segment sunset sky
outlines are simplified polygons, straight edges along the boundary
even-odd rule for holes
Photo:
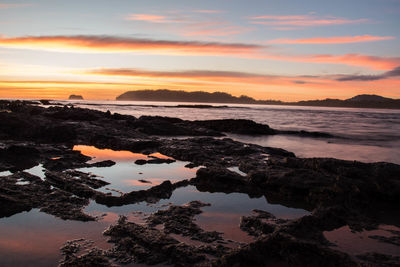
[[[290,101],[331,98],[345,99],[358,94],[376,94],[393,98],[400,98],[400,0],[319,1],[315,0],[292,1],[252,0],[204,0],[200,1],[154,0],[143,1],[113,0],[56,0],[0,1],[0,98],[44,98],[65,99],[71,94],[81,94],[87,99],[111,99],[128,90],[164,88],[191,91],[222,91],[238,96],[243,94],[259,99],[270,99]]]

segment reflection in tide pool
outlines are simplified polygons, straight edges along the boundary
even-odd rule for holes
[[[253,239],[239,228],[240,216],[249,215],[253,209],[258,209],[265,210],[272,213],[279,218],[290,219],[297,218],[310,213],[301,209],[289,208],[282,205],[269,204],[265,197],[257,198],[250,198],[247,194],[237,193],[226,194],[224,193],[216,193],[200,192],[193,186],[188,186],[183,188],[179,188],[174,191],[170,199],[165,199],[161,200],[156,204],[147,204],[146,202],[109,208],[92,202],[84,211],[96,215],[106,214],[110,218],[117,218],[120,214],[129,215],[134,211],[139,212],[135,222],[140,222],[141,215],[156,212],[159,208],[164,209],[171,205],[182,205],[194,200],[198,200],[211,204],[211,206],[203,207],[204,212],[196,217],[197,222],[204,230],[223,232],[226,239],[230,239],[239,242],[248,242]],[[95,161],[105,160],[110,159],[116,162],[115,166],[104,168],[82,168],[81,171],[90,172],[104,177],[104,179],[112,184],[106,187],[125,192],[150,188],[152,186],[159,184],[163,181],[168,180],[175,182],[180,180],[193,178],[197,169],[191,169],[184,167],[188,162],[177,161],[169,164],[152,164],[138,165],[133,162],[138,159],[149,159],[146,155],[133,153],[128,151],[123,151],[103,150],[88,146],[75,146],[74,149],[79,150],[85,155],[93,157]],[[164,155],[158,153],[151,155],[160,158],[169,158]],[[139,182],[141,179],[152,182],[151,184]],[[237,172],[236,167],[230,169]]]
[[[248,242],[254,239],[239,229],[240,217],[244,215],[250,215],[253,209],[258,209],[267,211],[282,219],[292,219],[301,217],[310,213],[301,209],[290,208],[282,205],[268,203],[265,197],[255,198],[250,198],[247,194],[239,193],[233,193],[229,194],[223,193],[218,193],[200,192],[193,186],[186,186],[188,187],[179,188],[174,191],[170,199],[161,199],[158,203],[154,204],[141,203],[109,208],[92,202],[84,211],[94,215],[98,215],[106,213],[109,216],[119,214],[124,214],[128,215],[134,211],[139,212],[140,218],[143,215],[155,212],[160,209],[167,209],[169,205],[182,205],[194,200],[198,200],[212,205],[203,208],[203,213],[196,216],[196,222],[202,228],[207,231],[216,231],[223,232],[226,239],[230,239],[239,242]]]
[[[83,238],[94,241],[93,246],[107,249],[111,246],[102,232],[110,225],[116,223],[120,215],[126,215],[130,221],[144,224],[146,216],[160,209],[166,209],[171,205],[181,205],[197,199],[212,205],[202,208],[203,212],[195,217],[196,223],[205,230],[223,232],[225,239],[233,240],[232,246],[237,246],[237,242],[250,242],[254,239],[239,229],[240,216],[251,214],[253,209],[261,209],[272,213],[279,218],[296,218],[310,213],[304,210],[291,208],[281,205],[269,204],[265,197],[251,198],[246,194],[236,193],[227,194],[221,193],[200,192],[193,186],[186,186],[175,190],[169,199],[163,199],[154,204],[145,202],[115,207],[108,207],[98,204],[93,199],[84,211],[89,214],[98,216],[101,220],[90,222],[83,222],[67,220],[62,220],[34,209],[28,212],[23,212],[7,218],[0,219],[0,266],[55,266],[61,258],[60,248],[66,241]],[[150,159],[147,155],[132,153],[128,151],[116,151],[88,146],[75,146],[74,150],[80,150],[83,154],[93,157],[92,162],[107,160],[112,160],[116,162],[115,166],[100,168],[82,168],[81,171],[90,172],[103,176],[105,180],[111,183],[108,187],[125,192],[149,188],[166,180],[173,182],[194,177],[196,170],[183,167],[188,163],[178,161],[171,163],[138,165],[133,162],[138,159]],[[45,179],[43,166],[39,165],[28,170],[31,173]],[[157,153],[151,155],[160,158],[169,158]],[[140,179],[152,182],[141,184]],[[188,240],[179,236],[174,236],[180,240]]]
[[[331,242],[335,244],[333,248],[353,255],[357,255],[370,252],[375,252],[379,253],[392,255],[396,256],[400,256],[400,250],[398,246],[380,241],[374,238],[374,236],[389,237],[396,236],[391,232],[399,232],[400,228],[392,225],[380,225],[379,229],[359,232],[352,232],[348,226],[344,226],[339,228],[332,231],[328,231],[324,232],[324,236]]]
[[[267,202],[266,197],[254,198],[250,198],[247,194],[239,193],[232,193],[228,194],[222,193],[199,192],[195,187],[190,186],[176,190],[171,198],[173,202],[179,205],[186,203],[192,200],[199,200],[211,204],[211,206],[203,207],[203,213],[196,216],[197,223],[206,231],[214,231],[223,232],[225,239],[230,239],[239,242],[249,242],[254,239],[239,229],[240,217],[244,215],[250,215],[253,209],[258,209],[267,211],[279,218],[290,219],[298,218],[310,213],[301,209],[289,208],[282,205],[271,204]]]
[[[110,183],[110,185],[98,190],[108,193],[114,190],[125,193],[138,190],[147,189],[153,186],[161,184],[164,181],[169,180],[173,183],[181,180],[193,178],[197,170],[196,168],[192,169],[186,168],[184,166],[190,162],[178,161],[171,163],[137,165],[134,161],[141,159],[147,160],[152,159],[143,154],[134,153],[127,151],[115,151],[108,149],[100,149],[90,146],[81,146],[74,146],[74,150],[79,150],[83,154],[94,158],[91,162],[96,162],[104,160],[112,160],[116,162],[116,164],[110,167],[104,167],[100,168],[96,167],[77,169],[80,171],[85,172],[89,172],[102,177],[106,181]],[[168,157],[159,153],[148,155],[151,156],[164,159]]]
[[[102,231],[109,225],[105,222],[90,222],[68,221],[62,220],[41,212],[36,209],[27,212],[23,212],[0,220],[0,266],[56,266],[61,257],[59,248],[68,240],[86,238],[95,241],[96,246],[103,248],[109,248],[111,245],[106,242],[106,238],[102,235]]]

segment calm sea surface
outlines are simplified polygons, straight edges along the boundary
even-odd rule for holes
[[[176,107],[180,105],[194,105],[203,103],[148,102],[120,101],[60,101],[64,103],[73,103],[77,106],[94,109],[132,115],[138,117],[145,115],[176,117],[187,120],[224,119],[247,119],[266,124],[275,129],[286,130],[300,130],[324,132],[332,134],[340,138],[308,138],[284,135],[268,136],[256,136],[230,135],[231,138],[244,142],[258,144],[264,146],[280,147],[293,152],[300,157],[330,157],[367,162],[385,161],[400,164],[400,110],[341,108],[262,105],[218,104],[212,104],[213,108],[188,108]]]

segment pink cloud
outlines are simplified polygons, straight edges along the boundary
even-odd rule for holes
[[[347,54],[343,55],[314,55],[309,58],[310,62],[322,63],[343,64],[351,65],[356,66],[361,66],[377,70],[390,70],[400,65],[400,57],[385,57],[373,56],[358,54]]]
[[[177,24],[175,25],[169,25],[167,30],[182,36],[201,36],[205,37],[226,36],[238,34],[252,30],[251,28],[242,26],[232,25],[229,21],[224,21],[218,16],[214,15],[222,13],[225,11],[210,9],[198,9],[183,12],[178,10],[172,11],[166,11],[161,14],[131,14],[124,19],[134,21],[141,21],[150,23],[171,24]]]
[[[352,24],[363,23],[369,21],[366,19],[359,19],[355,20],[343,19],[338,18],[336,19],[321,19],[299,20],[290,20],[276,21],[278,20],[272,21],[256,21],[250,22],[254,24],[259,24],[277,26],[286,26],[284,25],[291,26],[318,26],[335,25],[348,24]]]
[[[376,36],[366,35],[363,35],[359,36],[346,36],[324,37],[319,37],[299,39],[277,39],[269,41],[268,43],[281,44],[335,44],[352,43],[367,42],[387,40],[395,39],[395,37],[391,36]]]
[[[32,4],[16,4],[4,3],[0,3],[0,9],[16,8],[21,7],[25,7],[32,6]]]
[[[149,14],[132,14],[125,18],[127,19],[125,20],[142,21],[154,23],[166,23],[170,22],[168,21],[166,16],[155,15]]]
[[[259,16],[249,17],[249,19],[254,20],[266,19],[271,20],[305,20],[310,19],[312,18],[308,15],[294,15],[284,16],[270,15],[267,15],[263,16]]]
[[[140,21],[152,23],[188,23],[189,21],[184,17],[159,15],[149,14],[130,14],[125,18],[126,20],[135,21]]]
[[[354,24],[365,23],[370,21],[364,18],[360,19],[349,19],[337,17],[329,16],[322,16],[322,17],[307,15],[285,15],[281,16],[273,15],[267,15],[261,16],[249,17],[250,23],[255,24],[259,24],[263,25],[274,26],[282,27],[284,29],[288,29],[285,27],[301,27],[322,26],[335,25]]]

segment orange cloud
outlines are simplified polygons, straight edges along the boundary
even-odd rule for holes
[[[189,41],[171,41],[135,38],[127,38],[107,36],[76,35],[78,36],[33,36],[10,38],[0,38],[0,47],[5,47],[29,49],[50,50],[62,51],[85,52],[150,52],[156,52],[160,54],[207,55],[243,55],[253,53],[262,48],[262,46],[250,44],[232,43],[207,42]]]
[[[360,66],[377,70],[388,70],[392,69],[400,64],[400,57],[383,57],[358,54],[332,55],[328,54],[316,55],[299,55],[277,54],[269,53],[265,50],[267,46],[239,43],[204,42],[196,41],[172,41],[104,36],[76,35],[78,36],[34,36],[10,38],[0,38],[0,47],[4,47],[28,49],[75,52],[123,52],[155,54],[164,55],[199,56],[203,55],[214,56],[225,56],[241,58],[258,59],[264,59],[293,62],[316,63],[343,64],[354,66]]]
[[[261,16],[249,17],[250,23],[255,24],[259,24],[273,26],[289,26],[300,27],[321,26],[336,25],[365,23],[369,21],[368,19],[349,19],[330,16],[325,16],[321,17],[306,15],[285,15],[281,16],[275,15],[267,15]]]
[[[167,22],[165,16],[156,15],[146,14],[131,14],[125,19],[130,20],[134,20],[151,22],[156,23],[163,23]]]
[[[190,23],[191,21],[189,20],[187,15],[176,15],[176,14],[172,16],[148,14],[129,14],[125,19],[125,20],[136,21],[141,21],[151,23]]]
[[[277,39],[269,41],[268,43],[281,44],[340,44],[349,43],[368,42],[375,41],[388,40],[395,39],[395,37],[391,36],[376,36],[366,35],[362,35],[360,36],[347,36],[325,37],[320,37],[300,39]]]
[[[139,21],[143,21],[153,23],[169,23],[174,22],[170,20],[165,16],[160,15],[144,14],[132,14],[128,16],[127,15],[126,20]]]
[[[225,71],[214,71],[200,70],[178,71],[149,71],[137,69],[132,69],[117,68],[113,69],[103,69],[89,70],[83,74],[106,75],[115,75],[119,76],[150,77],[175,78],[206,78],[204,79],[213,78],[230,78],[239,77],[243,78],[270,77],[274,76],[263,75],[243,72]]]

